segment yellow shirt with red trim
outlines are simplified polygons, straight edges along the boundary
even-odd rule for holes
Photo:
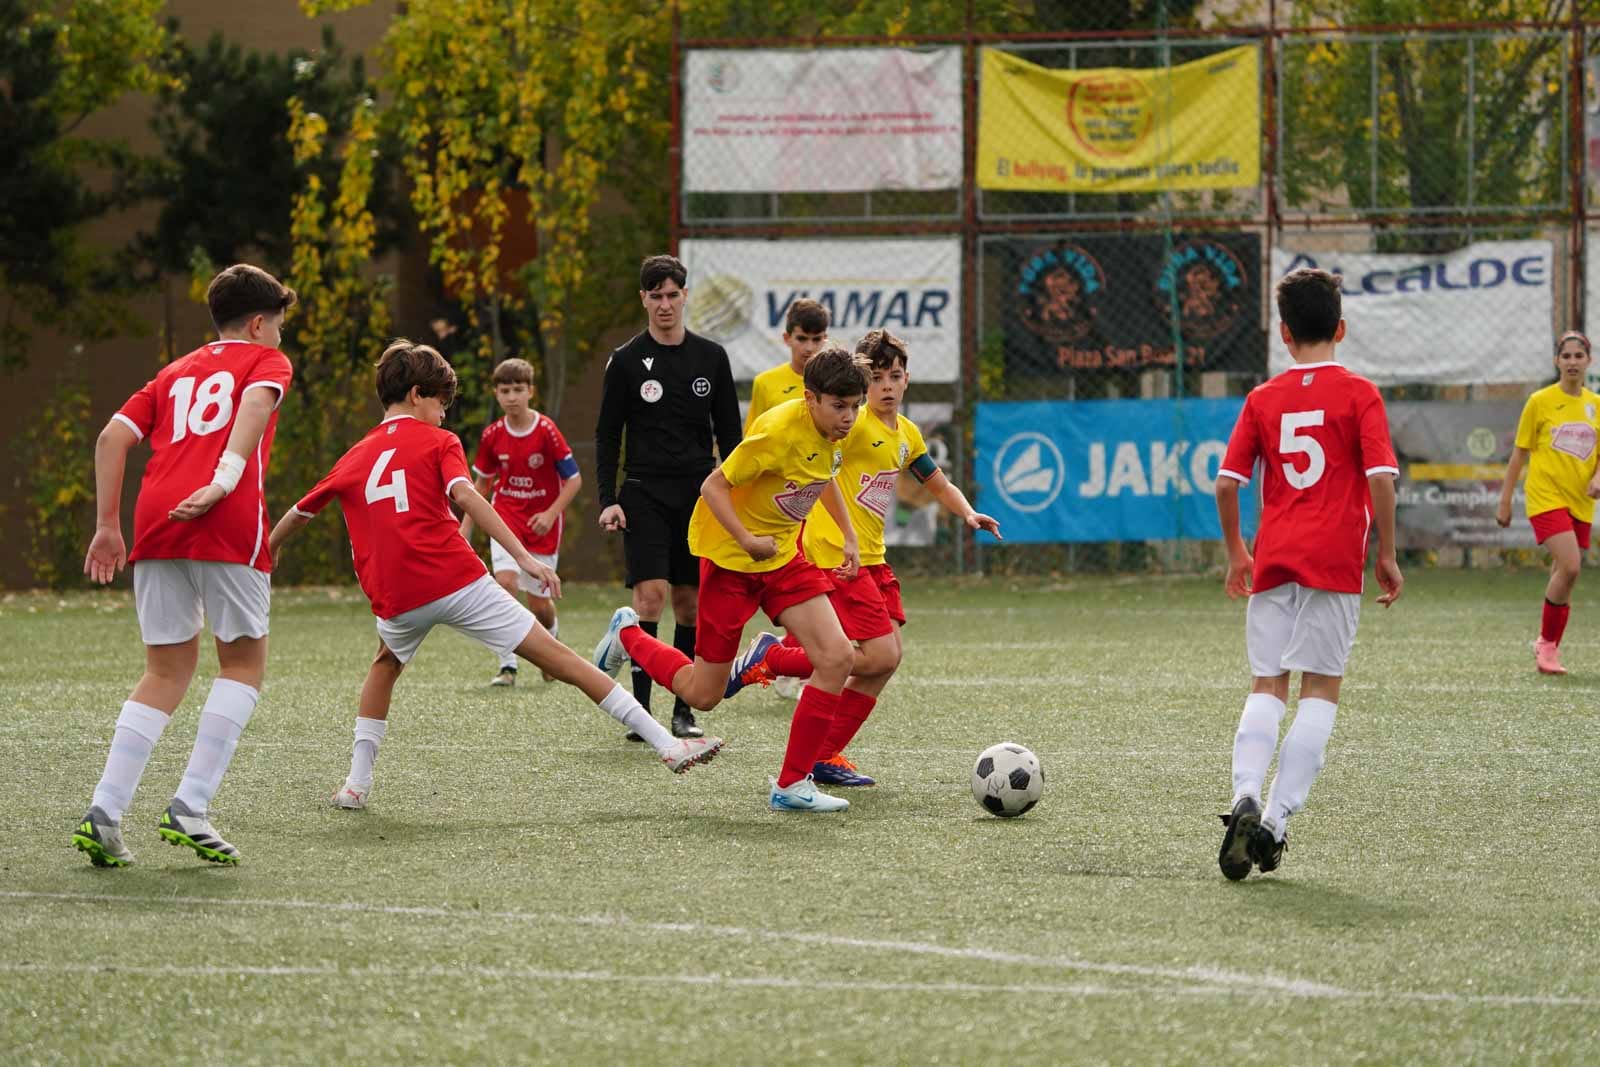
[[[794,371],[791,363],[786,363],[758,374],[753,382],[751,400],[744,426],[744,434],[749,435],[756,419],[781,403],[803,398],[804,385],[802,375]]]
[[[737,448],[725,458],[720,469],[731,486],[732,505],[741,522],[753,536],[772,536],[778,545],[774,557],[754,561],[717,520],[703,498],[697,502],[689,526],[688,539],[691,552],[727,570],[758,574],[783,567],[798,553],[798,529],[842,464],[840,444],[826,440],[817,430],[804,400],[788,401],[760,416]]]
[[[1566,395],[1556,383],[1530,395],[1518,423],[1515,446],[1530,451],[1525,487],[1527,515],[1565,508],[1579,521],[1592,522],[1596,503],[1585,491],[1597,468],[1596,443],[1600,433],[1600,395],[1585,388],[1578,397]]]
[[[898,476],[928,450],[918,427],[902,414],[897,414],[895,428],[889,428],[870,407],[861,414],[842,446],[843,464],[838,479],[857,538],[862,565],[872,565],[885,563],[884,529],[886,516],[895,503]],[[821,569],[831,569],[843,563],[843,534],[826,509],[818,508],[805,525],[803,547],[808,559]]]

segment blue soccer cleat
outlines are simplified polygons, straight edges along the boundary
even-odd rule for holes
[[[842,787],[870,787],[876,784],[875,779],[859,772],[855,764],[841,752],[826,760],[815,762],[813,769],[813,777],[817,783]]]
[[[746,686],[754,684],[765,686],[772,683],[774,675],[764,662],[769,649],[781,643],[780,639],[768,632],[760,632],[752,641],[749,647],[732,662],[730,675],[724,694],[723,700],[731,698]]]
[[[639,625],[639,617],[632,607],[621,607],[614,612],[606,632],[596,647],[593,658],[594,665],[611,677],[616,677],[623,663],[629,658],[620,640],[620,629]]]

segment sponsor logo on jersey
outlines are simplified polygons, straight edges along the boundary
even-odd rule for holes
[[[510,458],[508,453],[497,453],[496,458],[499,465],[504,465],[508,463]]]
[[[711,384],[707,378],[701,377],[696,377],[691,384],[691,389],[695,396],[702,397],[709,395],[711,388]]]
[[[640,391],[641,398],[648,403],[656,403],[662,398],[664,391],[660,382],[654,379],[648,379],[641,384]]]
[[[1564,423],[1552,430],[1551,445],[1553,450],[1572,456],[1580,460],[1586,460],[1594,451],[1597,436],[1595,428],[1589,423]]]
[[[642,363],[647,371],[653,369],[653,357],[642,358]]]
[[[817,481],[800,488],[793,482],[786,483],[785,491],[774,496],[773,501],[778,510],[788,517],[798,522],[805,519],[827,486],[828,481]]]
[[[865,473],[860,476],[861,487],[855,498],[856,502],[864,509],[882,518],[886,516],[894,501],[898,470],[889,470],[870,475]]]
[[[787,394],[793,391],[797,386],[792,384],[782,389],[783,394]]]
[[[1315,372],[1306,372],[1301,379],[1301,384],[1303,387],[1311,385],[1315,378]]]

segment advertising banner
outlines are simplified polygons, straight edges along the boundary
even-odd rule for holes
[[[1512,449],[1522,401],[1467,403],[1429,402],[1395,402],[1387,405],[1393,443],[1400,462],[1401,475],[1397,487],[1397,539],[1399,548],[1486,547],[1532,548],[1537,544],[1526,518],[1524,493],[1519,485],[1514,492],[1512,524],[1503,530],[1494,519],[1504,474]]]
[[[1552,377],[1553,247],[1549,240],[1477,242],[1452,253],[1365,254],[1296,251],[1293,247],[1274,247],[1271,260],[1272,282],[1298,267],[1317,267],[1342,274],[1347,335],[1337,351],[1340,362],[1379,385],[1418,383],[1456,384],[1533,383]],[[1273,375],[1287,369],[1292,361],[1279,338],[1276,304],[1271,301],[1269,370]]]
[[[1006,542],[1085,542],[1216,539],[1221,536],[1213,495],[1217,472],[1243,398],[1222,399],[995,402],[977,404],[974,478],[978,485],[977,508],[998,518]],[[1258,508],[1254,481],[1240,495],[1245,537],[1253,536]]]
[[[1161,235],[1110,235],[1006,239],[1001,245],[1007,288],[1004,304],[1004,328],[1008,374],[1037,375],[1171,367],[1177,360],[1172,317],[1176,311],[1186,368],[1263,373],[1266,347],[1260,321],[1262,273],[1260,238],[1253,233],[1174,234],[1170,246]]]
[[[951,189],[960,186],[963,162],[962,58],[959,47],[931,49],[695,50],[687,53],[683,83],[683,179],[686,192],[854,192],[888,189]]]
[[[850,347],[871,328],[887,328],[908,343],[912,381],[951,382],[959,378],[961,248],[959,237],[922,239],[725,240],[693,239],[681,241],[679,255],[689,270],[686,327],[726,346],[736,379],[747,380],[790,359],[781,339],[788,305],[796,299],[810,297],[827,307],[831,316],[830,337]]]
[[[1065,70],[1042,67],[995,48],[983,48],[977,155],[978,183],[984,189],[1053,192],[1122,192],[1253,187],[1260,181],[1261,124],[1258,46],[1252,43],[1174,67]]]

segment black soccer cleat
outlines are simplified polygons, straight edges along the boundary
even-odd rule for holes
[[[687,738],[699,738],[704,736],[704,730],[696,725],[696,720],[692,711],[685,705],[680,705],[674,708],[671,725],[671,731],[674,737],[682,739]]]
[[[1255,864],[1261,873],[1268,873],[1275,870],[1281,865],[1283,854],[1287,845],[1287,833],[1282,841],[1276,840],[1270,830],[1264,825],[1259,825],[1251,837],[1248,850],[1250,858]]]
[[[1251,851],[1252,842],[1260,826],[1261,811],[1259,804],[1254,797],[1244,796],[1236,803],[1231,812],[1220,816],[1226,829],[1219,853],[1218,860],[1221,871],[1228,880],[1239,881],[1247,877],[1253,866]]]

